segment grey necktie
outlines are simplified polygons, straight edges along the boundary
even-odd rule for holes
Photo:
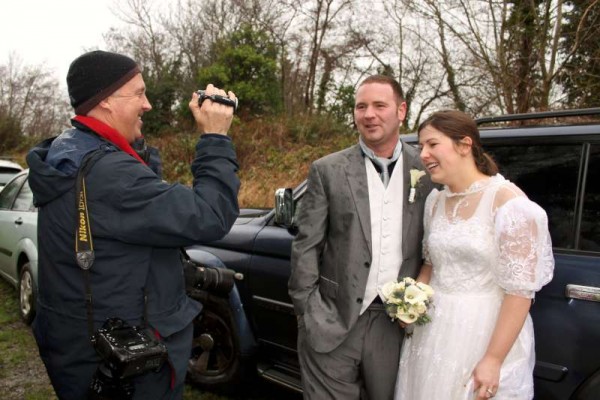
[[[381,170],[380,175],[383,183],[385,188],[387,188],[390,179],[389,170],[389,166],[394,160],[386,158],[378,157],[373,157],[371,159],[373,163],[380,167]]]
[[[376,166],[380,167],[381,172],[380,176],[385,187],[387,188],[390,178],[389,170],[388,166],[392,163],[400,159],[402,148],[402,143],[399,139],[391,158],[380,157],[376,156],[374,152],[365,144],[361,137],[359,137],[359,144],[362,150],[363,154],[371,160]]]

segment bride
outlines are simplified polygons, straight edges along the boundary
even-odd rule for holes
[[[468,115],[457,111],[439,111],[430,116],[418,129],[422,160],[433,181],[445,185],[442,191],[434,190],[427,199],[425,208],[424,265],[417,280],[430,284],[435,291],[430,324],[415,327],[413,336],[405,341],[400,363],[395,400],[443,399],[533,399],[534,333],[529,310],[535,292],[552,279],[554,264],[546,214],[515,185],[501,176],[495,163],[482,149],[476,124]]]

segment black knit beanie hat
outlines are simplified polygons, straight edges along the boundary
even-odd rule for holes
[[[85,115],[98,104],[113,93],[141,71],[135,60],[120,54],[98,50],[86,53],[75,59],[70,65],[67,76],[67,86],[71,104],[77,115]]]

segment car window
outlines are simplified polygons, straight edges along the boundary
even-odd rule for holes
[[[0,185],[5,185],[18,171],[0,171]]]
[[[588,163],[582,218],[579,240],[579,249],[600,252],[600,158],[600,144],[591,146],[589,165]]]
[[[583,149],[583,145],[518,145],[512,144],[508,146],[496,146],[487,148],[499,165],[500,173],[521,188],[529,198],[539,204],[548,214],[550,231],[554,247],[571,249],[575,247],[574,223],[578,177]]]
[[[33,195],[28,183],[28,181],[25,181],[14,202],[12,209],[16,211],[31,211],[34,209],[33,204]]]
[[[6,186],[4,188],[0,193],[0,209],[10,209],[13,203],[13,201],[23,182],[27,178],[26,174],[18,177],[12,181]]]
[[[10,168],[0,167],[0,185],[4,185],[12,179],[16,174],[20,172],[20,170],[14,168]]]

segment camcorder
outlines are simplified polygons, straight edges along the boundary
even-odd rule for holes
[[[92,380],[88,393],[88,399],[133,399],[134,389],[132,378],[152,371],[157,372],[167,359],[167,347],[158,340],[154,336],[148,329],[137,326],[131,326],[119,318],[111,318],[106,320],[101,328],[96,331],[92,340],[95,350],[102,360]]]
[[[237,111],[238,105],[238,99],[230,99],[229,97],[220,95],[207,95],[204,90],[198,90],[197,93],[199,97],[198,104],[200,107],[206,99],[210,99],[212,101],[232,107],[233,107],[234,111]]]

